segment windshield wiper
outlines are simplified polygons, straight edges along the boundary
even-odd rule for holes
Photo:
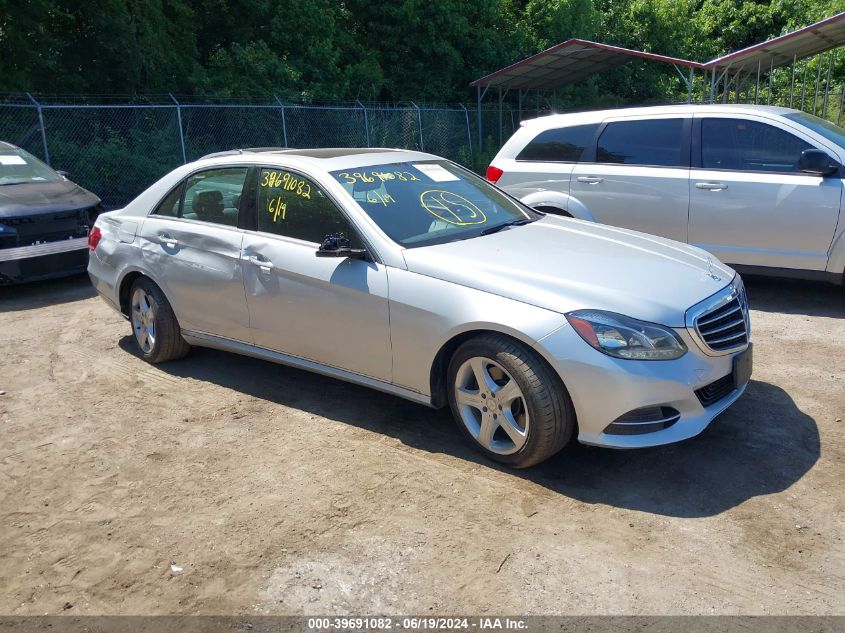
[[[507,227],[524,225],[536,221],[532,218],[523,218],[521,219],[515,220],[507,222],[491,227],[489,227],[481,231],[480,235],[488,235],[502,230]]]

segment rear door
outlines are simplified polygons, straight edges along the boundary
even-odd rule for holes
[[[818,147],[799,130],[765,118],[748,115],[708,115],[696,115],[693,156],[694,166],[690,174],[690,242],[713,253],[726,263],[806,270],[824,270],[839,212],[842,182],[838,176],[826,178],[800,172],[797,166],[802,150]]]
[[[689,146],[691,118],[674,115],[663,115],[641,118],[608,119],[599,134],[595,149],[585,153],[581,161],[574,168],[571,178],[571,195],[585,206],[598,222],[654,234],[681,241],[687,241],[688,208]]]
[[[386,265],[375,261],[341,258],[317,258],[315,252],[327,234],[346,233],[356,249],[364,246],[348,219],[335,202],[311,179],[299,172],[277,168],[261,168],[256,186],[256,230],[247,232],[243,244],[243,267],[254,342],[258,346],[390,382],[392,369]]]
[[[248,171],[246,167],[208,169],[194,173],[169,194],[144,222],[140,232],[144,256],[150,269],[155,272],[176,313],[182,328],[244,342],[251,342],[249,319],[240,262],[240,253],[244,233],[238,226],[242,192]]]

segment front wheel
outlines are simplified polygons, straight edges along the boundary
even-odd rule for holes
[[[559,452],[569,440],[575,427],[575,416],[571,401],[561,380],[547,364],[530,348],[506,336],[491,334],[474,338],[461,345],[452,357],[448,370],[449,402],[457,424],[463,433],[480,452],[495,461],[517,468],[531,467]]]
[[[153,281],[145,277],[141,277],[134,282],[130,291],[130,321],[137,346],[143,358],[149,362],[155,364],[183,357],[190,351],[190,345],[182,338],[180,328],[172,308],[161,290]]]

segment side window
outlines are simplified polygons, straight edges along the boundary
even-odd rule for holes
[[[276,168],[265,168],[260,171],[258,182],[258,231],[317,243],[321,243],[328,234],[344,233],[356,247],[360,246],[347,219],[321,189],[310,180],[296,173]]]
[[[179,213],[180,209],[180,204],[184,182],[171,191],[158,206],[153,212],[154,215],[169,217],[180,217]]]
[[[521,161],[576,162],[580,159],[586,147],[592,140],[599,124],[589,124],[549,130],[540,133],[517,155],[516,160]]]
[[[241,196],[248,169],[247,167],[233,167],[208,170],[194,174],[186,180],[180,217],[230,226],[238,226],[238,214]]]
[[[723,169],[741,171],[798,172],[797,163],[803,150],[809,149],[813,146],[790,133],[770,125],[750,120],[719,118],[704,118],[701,124],[701,164],[704,169]]]
[[[600,136],[597,146],[597,162],[657,166],[676,167],[682,165],[681,155],[683,119],[656,119],[610,122]]]

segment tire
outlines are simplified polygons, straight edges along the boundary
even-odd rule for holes
[[[490,459],[514,468],[527,468],[547,459],[560,451],[571,438],[576,424],[574,409],[565,387],[557,374],[530,348],[504,335],[488,334],[471,339],[460,346],[451,358],[447,373],[448,400],[455,420],[464,435],[476,449]],[[480,388],[481,381],[485,381],[485,388]]]
[[[129,309],[133,337],[140,354],[146,361],[156,364],[184,357],[190,350],[188,343],[182,338],[180,327],[171,306],[161,290],[153,281],[146,277],[140,277],[132,285],[129,296],[130,300]]]

